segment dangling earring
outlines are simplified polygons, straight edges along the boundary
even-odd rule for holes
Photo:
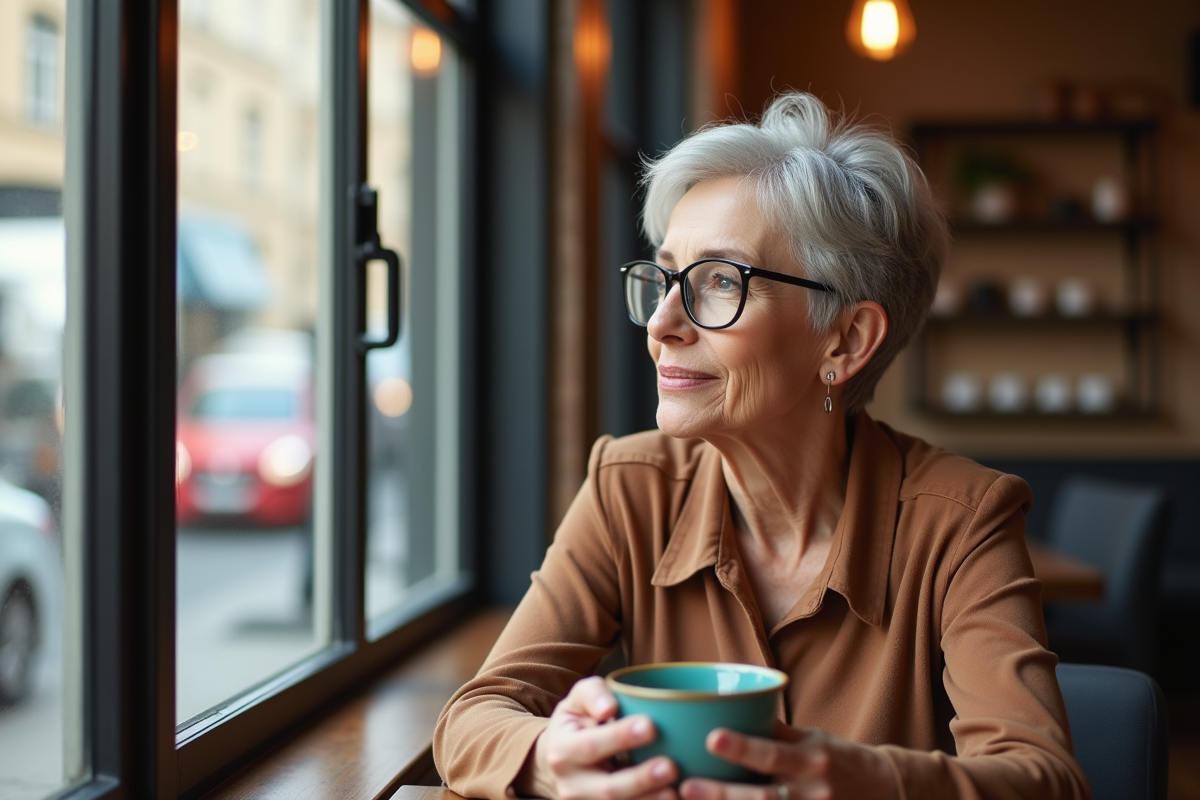
[[[827,414],[832,412],[833,405],[831,397],[831,390],[832,382],[836,377],[834,371],[829,371],[826,376],[827,382],[827,395],[824,401],[824,410]]]

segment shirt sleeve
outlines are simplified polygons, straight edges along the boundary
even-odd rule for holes
[[[555,706],[576,681],[593,673],[604,657],[618,644],[621,626],[617,564],[597,484],[597,472],[607,437],[595,443],[589,463],[588,478],[568,510],[539,570],[531,575],[531,585],[475,678],[464,685],[449,701],[438,719],[433,741],[433,755],[440,774],[450,788],[464,796],[497,800],[512,796],[510,788]]]
[[[992,483],[950,558],[941,607],[941,645],[945,662],[943,682],[956,714],[950,725],[957,749],[957,756],[887,746],[883,749],[900,781],[903,796],[911,800],[934,798],[1044,798],[1048,800],[1083,800],[1092,796],[1085,776],[1073,756],[1066,712],[1054,670],[1058,658],[1047,650],[1039,580],[1035,580],[1024,540],[1025,514],[1032,499],[1025,482],[1006,474]]]

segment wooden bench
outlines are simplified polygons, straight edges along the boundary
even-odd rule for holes
[[[326,800],[380,800],[393,797],[402,785],[438,783],[431,755],[431,738],[438,714],[451,695],[476,673],[509,617],[510,610],[490,610],[481,612],[375,681],[362,693],[263,758],[247,766],[203,796],[202,800],[294,800],[299,797]]]

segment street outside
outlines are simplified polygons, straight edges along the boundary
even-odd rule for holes
[[[183,529],[178,537],[178,718],[181,722],[274,674],[317,650],[302,598],[302,579],[306,530],[296,528],[275,530]],[[61,654],[51,653],[44,664],[34,695],[26,703],[0,712],[0,798],[7,800],[39,800],[60,787],[63,761],[63,724]]]
[[[181,528],[177,540],[177,722],[184,722],[284,670],[320,649],[313,635],[310,614],[303,597],[308,528],[296,527],[279,529]],[[60,788],[63,763],[62,653],[56,647],[45,654],[33,696],[20,705],[0,711],[0,800],[40,800]],[[405,602],[404,564],[407,554],[407,485],[400,471],[380,465],[372,479],[369,501],[367,612],[371,619]]]

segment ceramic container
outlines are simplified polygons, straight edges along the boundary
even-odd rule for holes
[[[940,317],[952,317],[962,312],[963,300],[961,287],[954,281],[947,279],[941,279],[938,284],[931,309],[931,314]]]
[[[1026,409],[1028,401],[1028,387],[1024,378],[1016,373],[1003,372],[995,375],[990,381],[988,395],[991,408],[998,413],[1019,413]]]
[[[1045,314],[1049,306],[1049,294],[1043,282],[1033,277],[1018,277],[1009,285],[1008,298],[1009,309],[1014,315],[1022,317],[1035,317]]]
[[[1091,285],[1086,281],[1080,278],[1068,278],[1061,281],[1057,286],[1055,302],[1058,313],[1063,316],[1076,318],[1089,316],[1095,310],[1095,294]]]
[[[1116,410],[1117,393],[1115,383],[1111,377],[1102,373],[1091,373],[1080,376],[1076,389],[1076,401],[1080,410],[1085,413],[1096,414],[1104,414],[1111,413]]]
[[[1005,183],[989,183],[979,188],[971,198],[971,210],[975,219],[982,223],[995,224],[1007,222],[1015,217],[1018,209],[1018,196],[1015,188]]]
[[[942,387],[942,403],[947,410],[954,413],[971,413],[980,410],[982,399],[982,386],[979,378],[973,373],[962,371],[949,373],[945,378]]]
[[[662,754],[670,757],[679,768],[680,780],[690,777],[703,777],[732,782],[758,782],[762,776],[709,754],[704,741],[713,728],[724,727],[751,735],[770,738],[773,734],[780,695],[788,682],[787,674],[775,669],[737,663],[677,662],[632,666],[617,670],[607,676],[607,684],[617,698],[620,716],[643,713],[653,721],[658,735],[653,743],[631,751],[632,760],[637,764]]]
[[[1093,186],[1091,202],[1093,215],[1096,220],[1102,222],[1117,222],[1127,217],[1129,213],[1129,202],[1128,195],[1122,183],[1116,178],[1112,176],[1103,176],[1097,178]]]
[[[1066,413],[1071,410],[1073,393],[1070,380],[1063,374],[1048,374],[1041,377],[1038,381],[1035,389],[1034,398],[1035,406],[1039,412],[1049,414]]]

